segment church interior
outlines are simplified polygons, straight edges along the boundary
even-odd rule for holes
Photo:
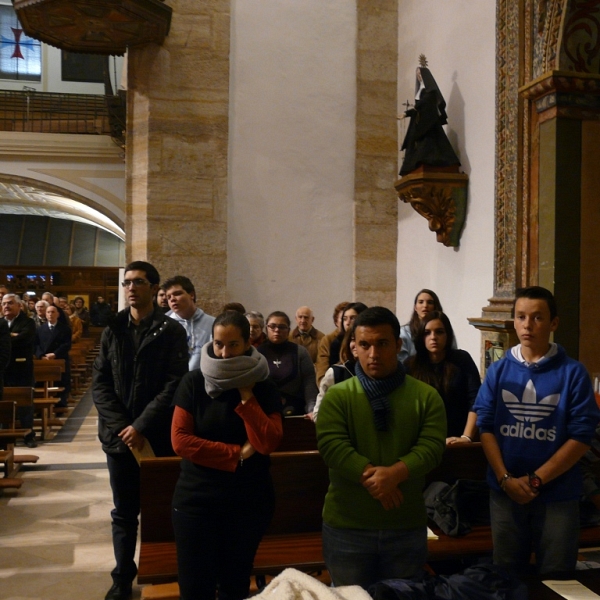
[[[434,289],[452,323],[459,348],[470,352],[482,374],[516,342],[511,312],[516,289],[533,284],[549,288],[558,300],[560,326],[553,337],[594,376],[600,373],[600,315],[596,303],[600,247],[600,3],[575,0],[302,0],[119,0],[114,5],[139,5],[129,29],[142,37],[123,42],[124,33],[101,10],[94,17],[99,35],[85,47],[84,26],[64,26],[86,2],[37,0],[39,15],[64,10],[64,21],[27,14],[26,36],[14,15],[29,2],[0,0],[0,284],[18,293],[48,291],[86,297],[88,306],[100,296],[122,309],[118,271],[136,259],[154,264],[163,278],[186,274],[195,284],[197,305],[214,316],[226,302],[240,302],[249,310],[294,312],[298,306],[311,306],[318,330],[331,331],[333,306],[344,300],[386,306],[405,324],[410,317],[417,290]],[[84,395],[69,418],[71,427],[38,448],[39,462],[21,467],[22,488],[0,492],[0,597],[7,599],[103,598],[112,562],[109,520],[111,497],[91,399]],[[422,54],[445,101],[446,135],[461,164],[453,173],[434,167],[400,178],[407,121],[397,117],[415,103],[415,75]]]

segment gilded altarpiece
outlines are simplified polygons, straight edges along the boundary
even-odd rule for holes
[[[580,356],[590,370],[600,368],[593,350],[586,350],[584,321],[590,301],[590,280],[596,267],[587,257],[598,254],[591,246],[597,243],[589,230],[600,226],[597,202],[592,196],[596,184],[592,157],[599,155],[597,129],[600,113],[600,4],[585,0],[497,0],[497,11],[495,219],[496,223],[494,281],[494,292],[479,318],[468,320],[482,332],[482,371],[517,341],[512,324],[511,313],[515,290],[522,286],[539,284],[553,289],[559,304],[561,323],[556,338],[574,358]]]

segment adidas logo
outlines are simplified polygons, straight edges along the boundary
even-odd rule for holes
[[[550,429],[538,428],[534,423],[548,417],[555,409],[560,399],[560,394],[550,394],[538,402],[536,390],[532,380],[529,380],[523,392],[521,401],[513,394],[507,390],[502,390],[502,397],[511,414],[520,422],[513,425],[501,425],[500,430],[502,436],[552,441],[556,440],[556,426]],[[533,423],[527,426],[526,423]]]
[[[519,421],[533,423],[539,421],[552,414],[560,400],[560,394],[552,394],[545,397],[538,402],[536,390],[533,381],[529,380],[523,392],[522,402],[508,390],[502,390],[502,397],[511,414]]]

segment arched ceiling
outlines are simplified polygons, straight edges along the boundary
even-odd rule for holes
[[[41,216],[77,221],[99,227],[115,235],[121,240],[125,240],[125,232],[109,218],[97,210],[78,201],[59,194],[40,189],[33,186],[19,183],[0,182],[0,214],[13,214]]]

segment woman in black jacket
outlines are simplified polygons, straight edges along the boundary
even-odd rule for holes
[[[446,444],[458,442],[472,442],[477,434],[476,415],[472,410],[481,382],[479,372],[471,356],[465,351],[453,348],[454,334],[450,321],[444,313],[439,311],[433,311],[424,316],[415,339],[416,354],[408,358],[404,363],[408,374],[434,387],[440,394],[445,404],[448,426]]]

